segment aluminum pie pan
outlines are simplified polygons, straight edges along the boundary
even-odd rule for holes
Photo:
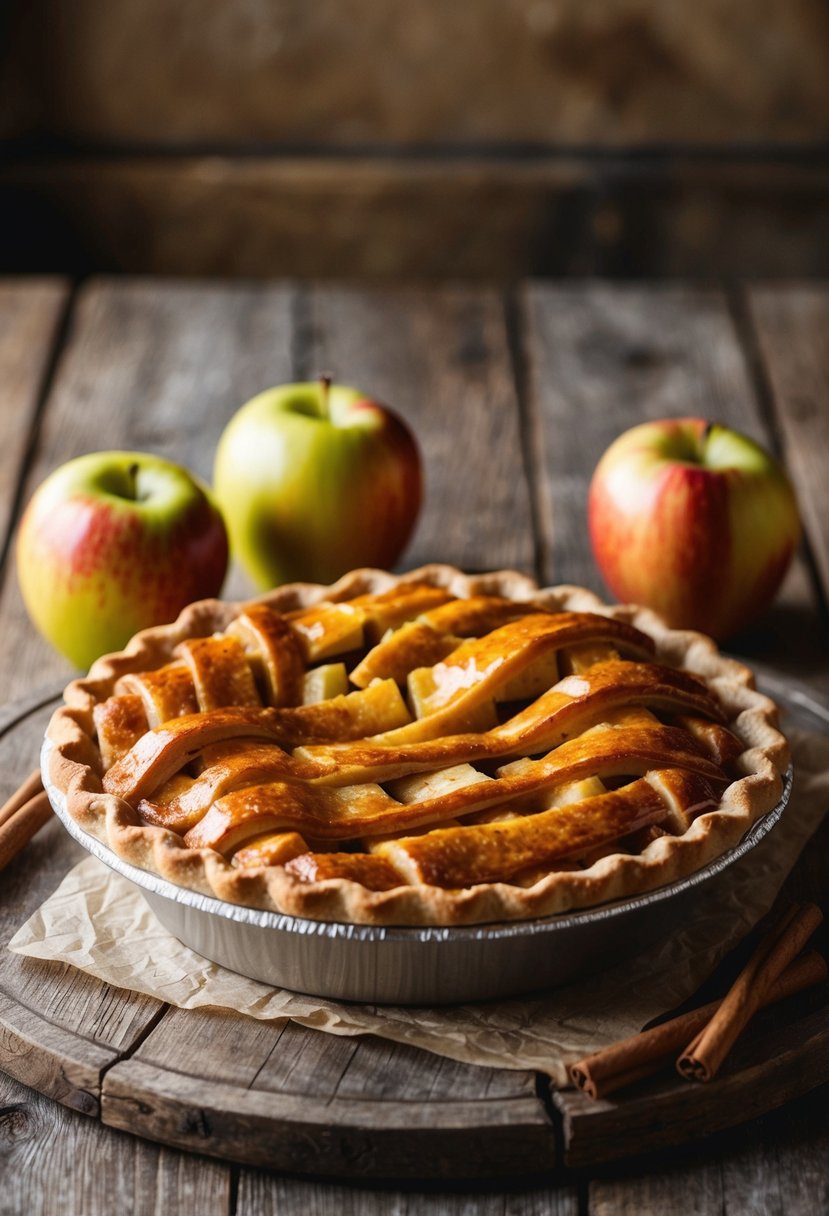
[[[72,837],[90,853],[138,888],[163,926],[197,953],[231,970],[270,985],[321,997],[379,1004],[444,1004],[501,998],[549,989],[641,948],[677,928],[728,875],[730,868],[745,861],[753,865],[790,799],[792,768],[785,773],[781,800],[749,828],[740,843],[691,875],[646,893],[583,910],[537,919],[457,927],[425,926],[379,926],[317,921],[236,905],[180,887],[122,860],[105,844],[83,831],[68,812],[64,795],[48,778],[51,743],[46,739],[41,757],[44,785],[54,811]]]

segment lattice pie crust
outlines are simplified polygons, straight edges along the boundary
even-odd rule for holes
[[[648,890],[694,871],[739,841],[752,822],[777,802],[789,754],[772,701],[754,691],[751,673],[700,634],[670,630],[649,610],[602,604],[591,592],[570,585],[543,589],[513,571],[471,578],[447,566],[431,565],[399,577],[375,570],[357,570],[330,587],[287,585],[248,605],[206,601],[191,605],[174,624],[138,633],[124,652],[97,660],[87,677],[71,683],[49,726],[49,780],[64,793],[77,824],[126,860],[182,886],[232,902],[322,920],[386,924],[463,924],[548,915]]]

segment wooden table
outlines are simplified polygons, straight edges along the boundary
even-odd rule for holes
[[[533,283],[509,293],[461,286],[377,291],[328,286],[120,281],[65,282],[26,280],[0,284],[0,519],[5,577],[0,595],[0,683],[6,703],[41,689],[46,700],[70,673],[29,626],[17,590],[9,546],[18,511],[39,481],[58,463],[92,449],[127,447],[170,455],[209,479],[215,441],[232,412],[259,388],[327,371],[390,402],[409,419],[421,439],[428,472],[427,503],[405,565],[438,559],[472,570],[512,565],[546,582],[578,581],[601,590],[586,541],[585,500],[589,473],[612,437],[637,420],[700,413],[734,425],[781,452],[798,485],[808,535],[770,617],[733,648],[829,696],[826,605],[829,585],[829,287],[789,285],[742,288]],[[0,1213],[200,1213],[204,1216],[387,1212],[576,1213],[751,1212],[810,1216],[829,1207],[827,1088],[776,1113],[691,1149],[546,1184],[538,1179],[420,1192],[392,1184],[366,1189],[234,1167],[110,1130],[0,1074]],[[52,1018],[112,1055],[133,1053],[167,1014],[164,1006],[72,974]],[[0,940],[7,938],[81,854],[53,822],[0,879]],[[320,1092],[378,1098],[413,1071],[413,1050],[367,1039],[340,1041],[339,1066],[319,1075]],[[496,1073],[427,1057],[404,1100],[474,1099],[489,1092],[522,1101],[540,1094],[532,1074]],[[289,1026],[274,1051],[288,1093],[292,1059],[314,1060],[323,1035]],[[0,989],[33,1002],[40,965],[3,953]],[[826,830],[801,871],[801,884],[825,893],[829,856]],[[3,798],[32,766],[36,755],[5,753],[0,770]],[[243,577],[234,570],[227,596],[247,594]]]

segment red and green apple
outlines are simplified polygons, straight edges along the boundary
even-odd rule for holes
[[[170,622],[192,600],[218,595],[227,569],[228,539],[222,516],[209,489],[185,469],[156,455],[108,450],[82,456],[56,469],[36,490],[22,517],[16,549],[18,579],[29,615],[44,636],[78,667],[87,668],[99,655],[121,649],[134,633],[148,626]]]
[[[393,567],[408,542],[419,512],[422,490],[421,462],[415,437],[400,417],[356,388],[333,384],[326,377],[317,382],[290,384],[272,388],[254,397],[233,416],[220,439],[214,465],[214,489],[228,524],[233,554],[262,589],[297,579],[328,583],[346,571],[364,565]]]
[[[603,455],[592,478],[588,502],[589,531],[595,560],[611,592],[620,600],[644,604],[660,612],[672,626],[694,628],[723,640],[750,624],[769,606],[793,557],[800,531],[798,507],[792,485],[778,462],[755,441],[722,425],[691,417],[643,423],[622,434]]]

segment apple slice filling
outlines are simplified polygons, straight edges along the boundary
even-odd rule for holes
[[[130,751],[146,732],[148,728],[147,714],[142,696],[125,692],[94,705],[93,718],[100,750],[103,770],[108,770]]]
[[[301,703],[305,673],[303,654],[295,632],[285,618],[258,604],[250,604],[228,628],[227,634],[239,638],[264,702],[274,706],[291,706]]]
[[[261,704],[251,668],[243,659],[244,654],[240,640],[229,634],[224,636],[195,639],[181,643],[175,651],[183,660],[191,674],[198,704],[202,712],[233,706],[255,706]]]
[[[145,728],[158,726],[174,718],[199,712],[200,708],[192,676],[187,666],[183,663],[169,664],[159,671],[124,675],[116,686],[116,691],[136,694],[141,698],[146,718]]]

